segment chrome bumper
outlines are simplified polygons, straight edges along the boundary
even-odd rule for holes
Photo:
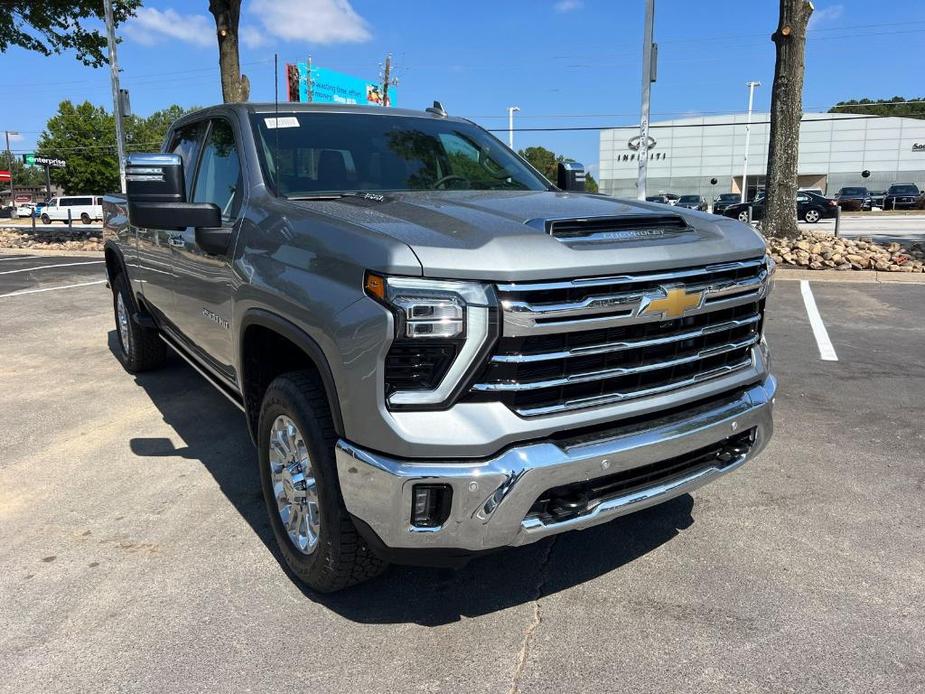
[[[346,507],[353,515],[366,523],[390,549],[450,549],[472,551],[527,544],[566,530],[583,529],[662,502],[691,491],[740,466],[763,450],[772,433],[772,409],[777,383],[770,375],[764,382],[714,406],[614,430],[603,439],[566,446],[547,441],[511,447],[492,459],[457,462],[398,460],[362,449],[340,439],[335,449],[339,478]],[[596,478],[685,455],[754,428],[755,440],[748,452],[724,464],[704,468],[602,500],[582,515],[553,523],[528,514],[535,501],[548,489]],[[453,493],[449,519],[437,529],[411,526],[412,486],[421,483],[450,485]]]

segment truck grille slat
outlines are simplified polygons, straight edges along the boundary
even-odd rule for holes
[[[569,281],[498,285],[505,327],[488,364],[474,380],[468,398],[476,400],[501,400],[521,416],[539,416],[647,397],[698,385],[754,366],[753,350],[760,339],[769,274],[762,258],[675,271]],[[607,301],[613,301],[603,319],[596,313]],[[601,294],[599,288],[615,285],[619,293]],[[547,323],[551,306],[563,312]],[[531,308],[531,320],[521,321],[525,306]],[[681,307],[673,306],[668,297],[683,299]]]

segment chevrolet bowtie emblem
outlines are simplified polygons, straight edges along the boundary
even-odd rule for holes
[[[702,306],[704,295],[702,291],[689,292],[683,285],[673,287],[662,287],[663,294],[647,295],[643,297],[638,313],[639,316],[653,316],[661,314],[663,318],[670,319],[681,318],[687,311],[698,309]]]

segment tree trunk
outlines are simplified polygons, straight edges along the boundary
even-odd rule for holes
[[[241,0],[210,0],[209,9],[215,19],[219,52],[219,58],[223,99],[225,103],[247,101],[249,97],[249,81],[240,71],[238,34]]]
[[[809,0],[780,0],[780,17],[777,31],[771,36],[776,48],[776,61],[771,106],[769,144],[766,183],[766,206],[763,227],[766,235],[792,238],[799,235],[796,218],[796,194],[798,187],[798,167],[800,124],[802,113],[802,98],[806,28],[814,7]]]

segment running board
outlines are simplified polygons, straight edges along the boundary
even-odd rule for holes
[[[181,357],[185,361],[242,412],[246,413],[246,410],[242,402],[222,383],[212,374],[203,367],[179,345],[161,331],[158,336]]]

